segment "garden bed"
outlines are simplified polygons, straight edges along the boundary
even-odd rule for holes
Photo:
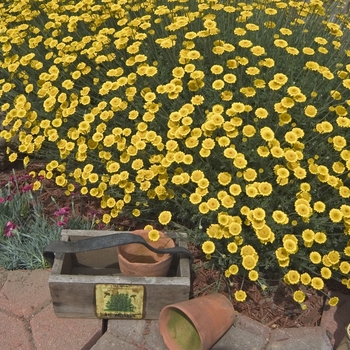
[[[323,294],[310,288],[304,290],[307,296],[304,311],[293,299],[293,289],[284,283],[272,282],[264,291],[254,283],[244,280],[244,287],[248,297],[244,303],[238,302],[232,297],[234,292],[239,289],[242,283],[242,277],[230,276],[230,286],[220,276],[219,271],[205,268],[206,260],[203,252],[193,245],[188,246],[194,256],[194,262],[191,280],[191,297],[203,295],[218,291],[230,297],[236,310],[241,313],[272,328],[305,327],[318,325],[321,319],[325,299]],[[94,216],[99,217],[103,216],[103,211],[99,206],[98,200],[87,196],[78,196],[74,199],[65,195],[64,189],[56,185],[54,181],[45,179],[40,197],[43,203],[46,215],[51,218],[58,208],[71,207],[73,202],[75,214],[90,217]],[[17,177],[25,176],[31,171],[39,171],[44,164],[38,163],[33,163],[25,170],[20,162],[15,162],[12,167],[0,173],[0,181],[6,181],[15,173]],[[126,219],[120,219],[113,222],[115,230],[135,229],[139,228],[136,223]],[[342,287],[337,284],[332,286],[337,290]],[[342,288],[342,292],[348,292]],[[53,196],[55,202],[51,201]]]
[[[272,328],[310,327],[319,325],[322,315],[325,299],[324,295],[310,288],[304,289],[308,299],[303,304],[307,307],[303,310],[300,305],[293,300],[293,289],[289,286],[280,282],[272,282],[264,291],[254,283],[248,281],[244,281],[244,289],[247,294],[247,298],[245,302],[238,302],[232,297],[235,291],[240,289],[242,282],[242,277],[230,276],[230,286],[223,280],[218,283],[220,279],[220,274],[218,271],[205,268],[205,258],[199,249],[193,246],[189,247],[195,257],[194,264],[194,272],[192,280],[192,288],[193,294],[197,296],[209,294],[217,290],[229,297],[231,299],[236,310],[246,316],[247,316]]]
[[[237,310],[272,327],[293,327],[318,324],[331,279],[339,281],[350,290],[350,204],[350,152],[347,139],[350,120],[348,114],[350,82],[349,17],[343,14],[342,2],[260,1],[248,4],[237,1],[157,1],[143,2],[83,1],[66,7],[67,0],[59,0],[53,8],[43,0],[28,1],[23,9],[17,1],[7,0],[1,15],[4,26],[0,59],[1,79],[2,145],[6,144],[6,156],[11,163],[22,157],[25,166],[39,159],[46,162],[37,166],[39,178],[32,182],[28,175],[1,188],[0,230],[4,233],[0,247],[0,264],[10,269],[23,268],[37,269],[46,265],[41,253],[48,242],[59,238],[62,228],[89,230],[129,231],[150,224],[152,228],[185,232],[199,253],[194,268],[192,297],[213,291],[225,292],[232,300]],[[334,296],[325,300],[326,305],[336,306],[340,298]]]

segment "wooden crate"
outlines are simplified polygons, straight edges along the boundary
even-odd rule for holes
[[[56,254],[55,259],[49,279],[49,286],[55,314],[59,317],[86,318],[97,318],[96,311],[95,286],[99,284],[130,285],[144,285],[143,319],[158,319],[159,314],[164,306],[189,299],[190,285],[190,267],[188,257],[174,255],[170,271],[166,277],[142,277],[122,276],[119,269],[116,247],[106,249],[74,254]],[[111,231],[77,230],[62,230],[61,240],[68,241],[76,241],[86,238],[118,233]],[[187,234],[177,233],[167,233],[179,246],[187,247],[185,240]]]

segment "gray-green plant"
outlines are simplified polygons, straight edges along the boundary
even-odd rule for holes
[[[31,184],[23,183],[23,176],[19,180],[16,176],[12,176],[9,180],[1,184],[0,189],[0,266],[8,270],[19,269],[37,269],[49,266],[43,257],[43,251],[50,242],[50,241],[59,239],[61,234],[62,226],[57,225],[58,219],[47,217],[45,215],[43,204],[40,198],[41,190],[34,191]],[[94,223],[89,220],[77,215],[69,217],[65,224],[65,228],[72,229],[93,229]],[[24,181],[30,182],[31,177],[25,176]]]

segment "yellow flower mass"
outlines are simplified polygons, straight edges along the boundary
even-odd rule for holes
[[[37,156],[48,161],[39,174],[65,188],[68,195],[77,188],[80,195],[96,197],[103,210],[100,220],[107,225],[119,216],[156,221],[162,226],[184,227],[193,233],[193,239],[211,262],[228,276],[247,273],[250,281],[257,281],[271,269],[289,284],[301,283],[321,290],[325,279],[348,279],[349,266],[343,257],[350,257],[350,207],[347,202],[350,197],[349,100],[350,78],[349,51],[344,42],[350,34],[346,15],[336,16],[328,3],[305,2],[301,8],[296,2],[266,0],[245,5],[235,0],[227,6],[216,0],[209,2],[176,0],[170,5],[165,1],[134,2],[89,0],[69,3],[59,0],[47,7],[44,1],[5,1],[0,10],[0,77],[1,119],[0,136],[8,145],[5,151],[10,163],[22,158],[26,167]],[[245,301],[244,290],[235,292],[236,301]],[[293,299],[303,303],[302,291],[296,291]],[[156,230],[151,229],[150,238],[157,239]]]

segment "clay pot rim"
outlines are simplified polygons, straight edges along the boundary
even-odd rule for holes
[[[201,342],[200,347],[201,350],[205,349],[208,350],[223,336],[232,325],[236,315],[235,311],[231,302],[222,293],[214,293],[211,294],[165,306],[161,311],[159,317],[159,329],[166,345],[170,348],[179,350],[181,348],[169,332],[168,323],[173,314],[176,313],[180,315],[194,326],[194,328]],[[219,320],[217,331],[212,334],[210,329],[208,329],[208,321],[203,319],[201,311],[204,309],[210,310],[211,307],[216,307],[216,306],[224,312],[219,314],[215,317],[210,317],[209,323],[212,327]]]
[[[197,330],[200,326],[200,325],[196,318],[191,319],[187,314],[186,311],[186,307],[182,308],[181,306],[171,305],[166,306],[162,312],[163,316],[166,321],[170,320],[171,315],[173,312],[181,314],[181,316],[193,325],[196,330],[199,337],[202,343],[203,343],[203,334]]]
[[[155,266],[159,264],[159,265],[170,259],[172,259],[172,255],[170,254],[161,254],[162,256],[159,261],[154,262],[144,263],[150,265]],[[122,246],[119,247],[117,247],[118,259],[119,260],[123,260],[129,263],[129,264],[133,264],[135,263],[129,260],[125,257],[123,255],[122,250]]]
[[[168,305],[168,306],[164,308],[161,311],[159,318],[163,321],[159,323],[160,332],[164,338],[164,336],[162,333],[163,329],[167,334],[168,330],[168,324],[170,320],[172,317],[173,313],[177,313],[178,314],[187,322],[191,324],[199,339],[200,343],[200,349],[198,350],[203,350],[203,341],[204,343],[203,335],[202,333],[198,331],[198,323],[191,319],[184,311],[177,307],[172,305]],[[168,336],[168,341],[166,344],[168,348],[172,348],[178,350],[180,350],[180,348],[176,341],[172,338],[173,337]]]
[[[128,263],[129,264],[133,264],[135,263],[126,258],[123,254],[125,250],[125,247],[133,245],[142,245],[137,243],[136,243],[132,243],[116,247],[118,255],[118,260],[123,260],[123,261]],[[149,265],[156,266],[162,264],[172,259],[174,257],[170,254],[160,254],[158,255],[162,255],[158,261],[154,262],[144,263]],[[167,233],[160,231],[159,232],[161,236],[159,240],[153,243],[159,242],[162,240],[167,240],[167,242],[170,242],[170,245],[166,244],[163,246],[157,248],[174,247],[175,247],[175,243],[172,238],[171,238],[165,234]],[[136,231],[132,231],[129,233],[136,234],[146,235],[151,230],[134,230]],[[151,251],[146,248],[148,250],[149,254],[150,255],[158,254],[156,253]],[[153,242],[148,240],[145,238],[151,246]],[[143,256],[147,256],[149,255],[145,255]]]

